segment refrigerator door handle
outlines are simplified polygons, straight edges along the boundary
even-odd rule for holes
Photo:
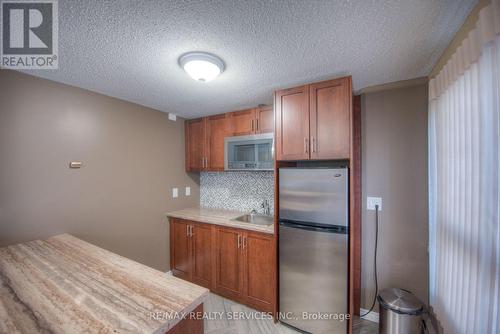
[[[294,228],[305,230],[330,233],[346,234],[348,233],[347,229],[343,226],[334,226],[324,227],[312,225],[307,225],[293,222],[281,221],[278,224],[285,227]]]

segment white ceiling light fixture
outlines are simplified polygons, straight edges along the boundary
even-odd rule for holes
[[[179,58],[179,64],[194,80],[198,81],[207,82],[211,81],[224,71],[225,67],[224,62],[218,57],[212,54],[203,52],[190,52],[183,55]]]

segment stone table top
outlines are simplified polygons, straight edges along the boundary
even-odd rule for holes
[[[88,243],[68,234],[62,234],[43,240],[38,240],[0,248],[0,333],[164,333],[181,321],[181,317],[172,315],[191,312],[208,297],[209,290],[166,274]]]

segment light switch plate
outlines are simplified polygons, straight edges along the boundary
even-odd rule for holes
[[[172,191],[172,196],[173,198],[177,198],[178,196],[178,188],[173,188]]]
[[[190,196],[191,192],[191,191],[190,187],[185,187],[185,196]]]
[[[367,210],[376,210],[375,206],[378,205],[378,210],[381,211],[382,211],[382,198],[380,197],[367,197]]]

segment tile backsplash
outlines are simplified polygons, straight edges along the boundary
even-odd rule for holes
[[[234,210],[245,212],[255,209],[260,213],[264,212],[261,206],[264,199],[267,199],[270,205],[271,213],[274,213],[274,172],[270,171],[260,171],[256,172],[204,172],[200,173],[200,207]]]

